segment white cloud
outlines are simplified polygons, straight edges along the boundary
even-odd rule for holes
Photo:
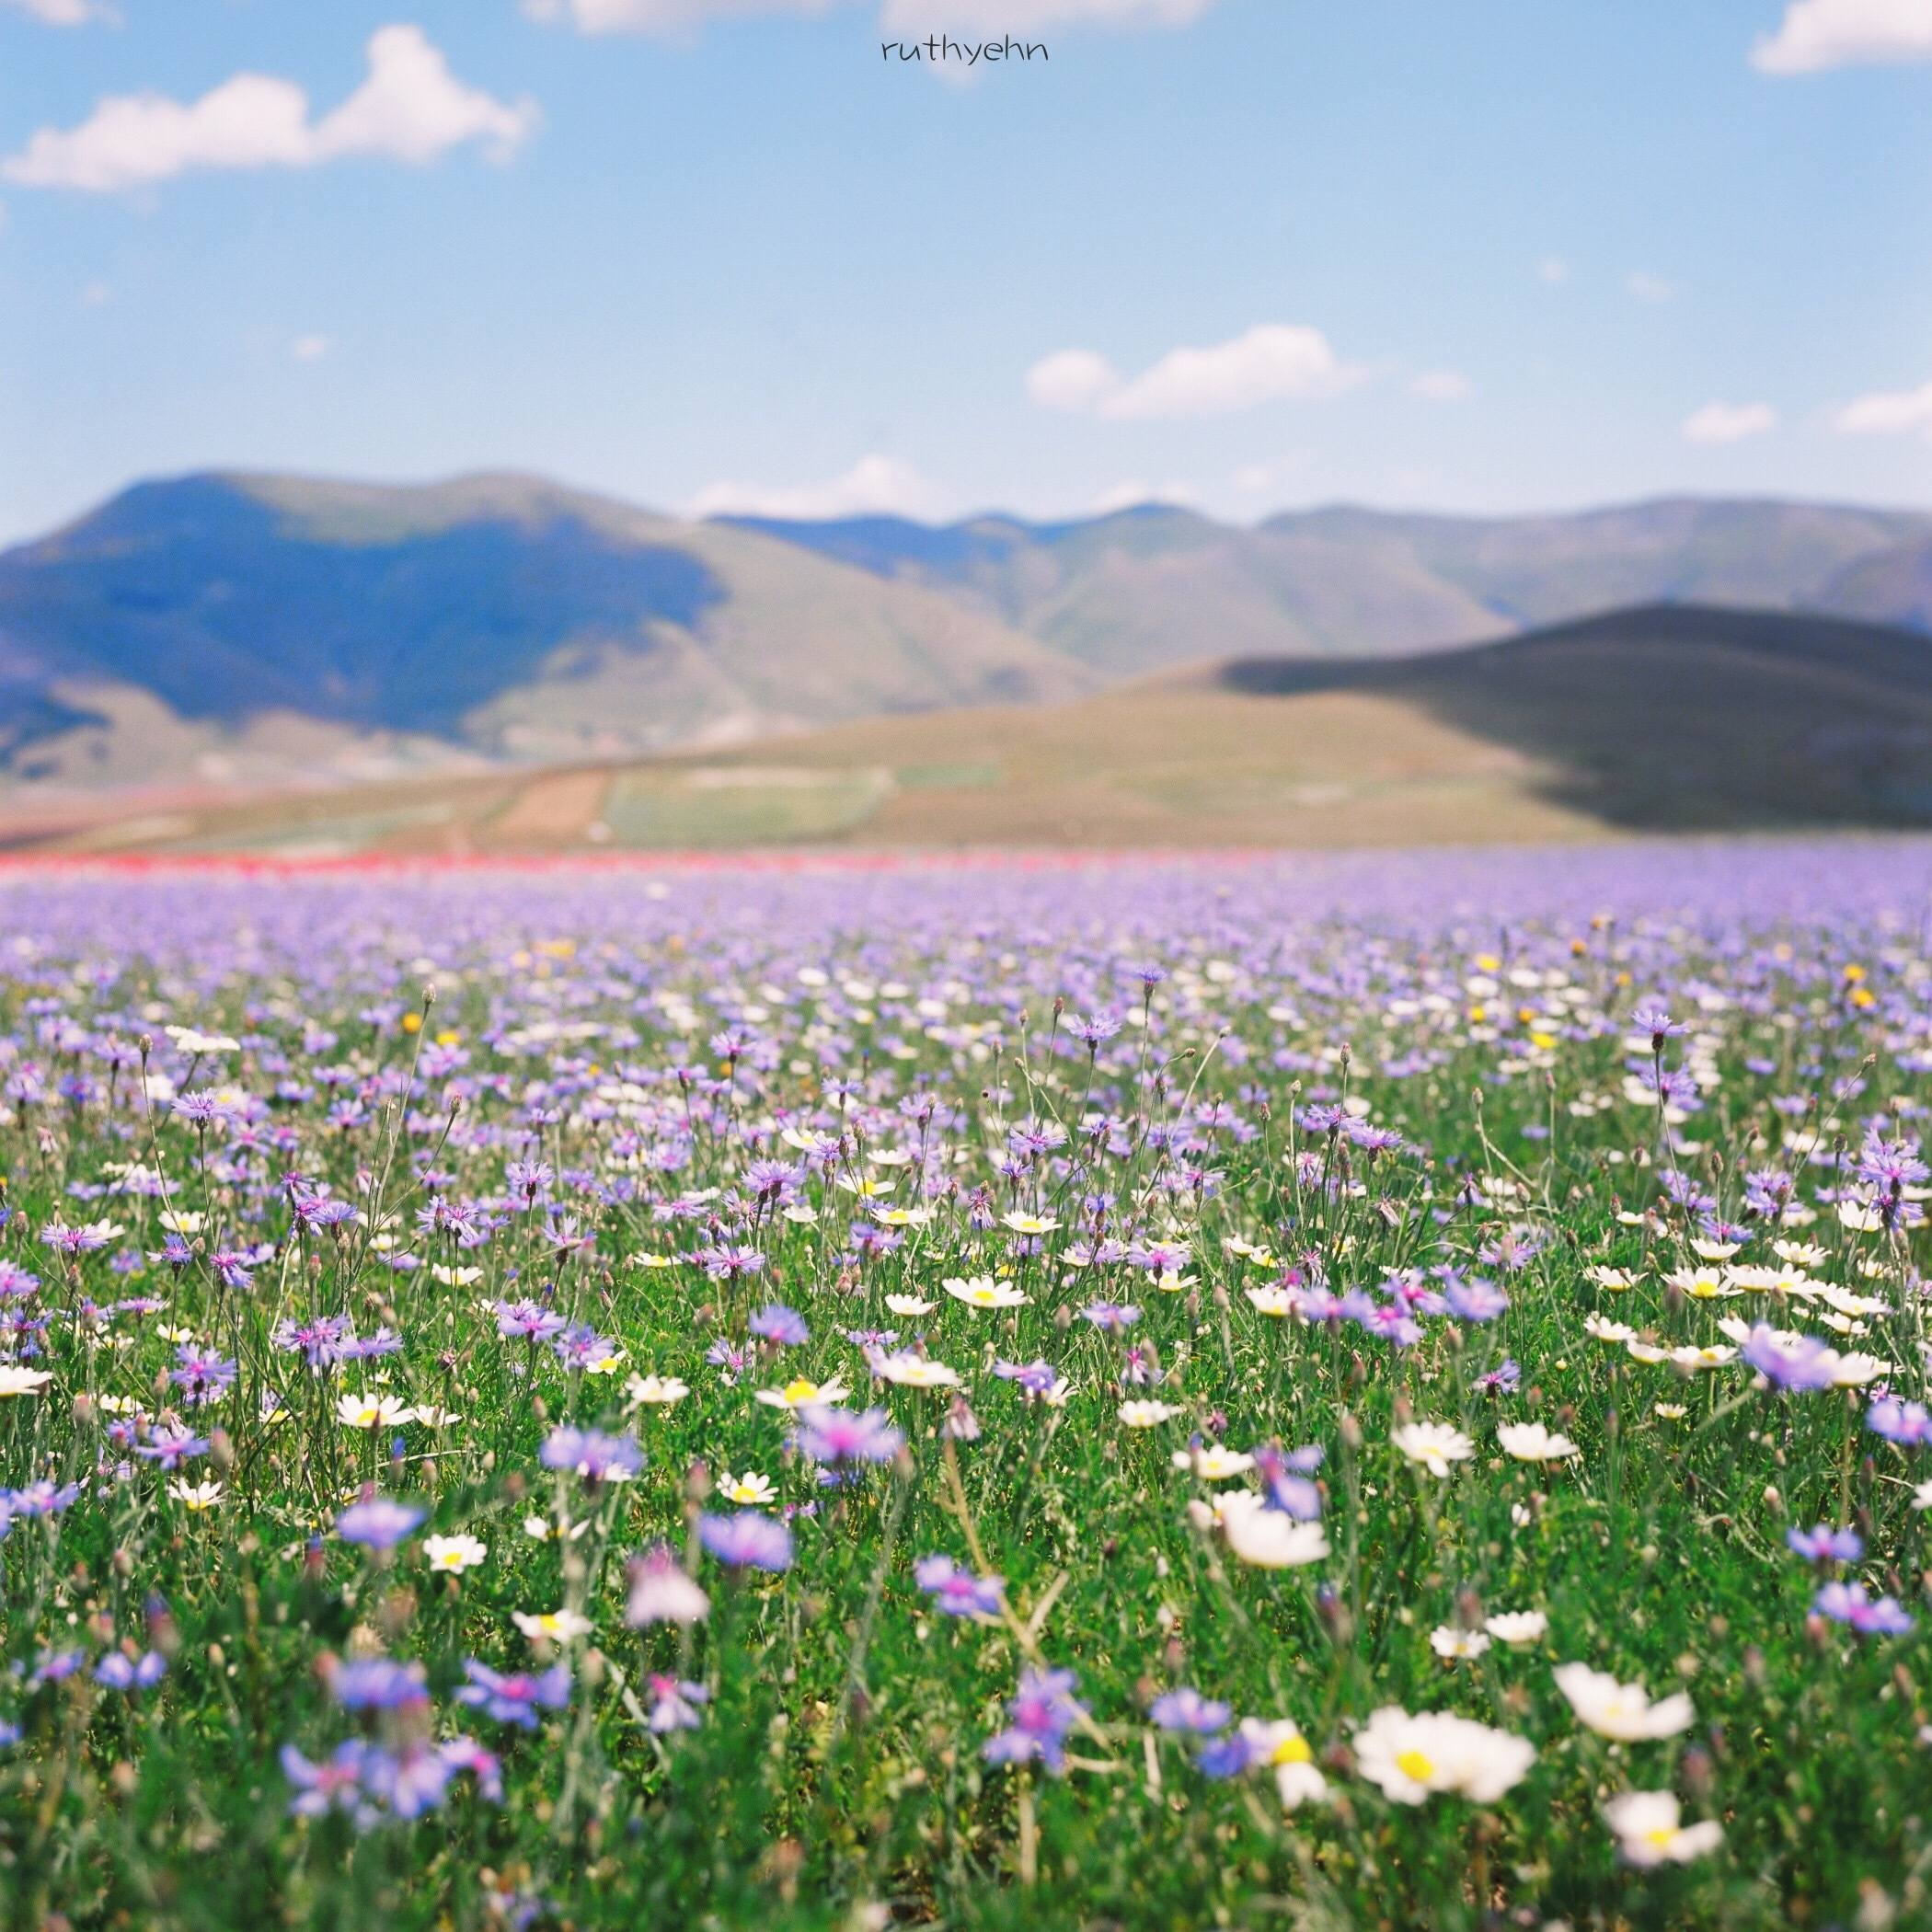
[[[1323,334],[1309,327],[1262,324],[1228,341],[1204,348],[1178,347],[1100,402],[1101,414],[1121,420],[1226,414],[1271,400],[1328,396],[1358,381],[1362,373],[1340,362]]]
[[[1814,72],[1844,65],[1893,63],[1932,60],[1932,6],[1926,0],[1790,0],[1777,33],[1760,39],[1752,49],[1752,63],[1762,72],[1783,75]]]
[[[1063,27],[1092,26],[1128,29],[1183,27],[1207,11],[1213,0],[883,0],[880,24],[884,29],[916,33],[953,31],[997,35],[1018,34]]]
[[[1838,410],[1833,420],[1834,428],[1845,434],[1894,434],[1921,433],[1932,440],[1932,380],[1914,390],[1870,393],[1857,398]]]
[[[676,35],[691,32],[709,20],[785,13],[812,15],[824,12],[833,0],[523,0],[525,16],[541,22],[567,22],[582,34],[629,33]]]
[[[1772,431],[1777,422],[1777,413],[1769,404],[1758,403],[1736,405],[1714,401],[1699,407],[1683,422],[1681,433],[1685,442],[1702,444],[1728,444]]]
[[[913,466],[882,454],[871,454],[861,458],[845,474],[822,484],[786,489],[767,489],[720,481],[700,491],[690,507],[693,516],[753,515],[804,520],[819,520],[868,514],[929,515],[933,511],[933,491]]]
[[[1466,375],[1451,368],[1420,372],[1409,381],[1409,387],[1412,394],[1426,400],[1440,403],[1456,403],[1469,399],[1475,393],[1474,382]]]
[[[0,0],[0,6],[11,6],[45,24],[59,27],[75,27],[96,20],[108,20],[115,17],[113,9],[99,0]]]
[[[533,131],[539,116],[532,102],[506,103],[454,79],[442,52],[414,26],[380,28],[368,41],[369,75],[354,92],[318,121],[311,119],[306,93],[293,82],[259,75],[239,74],[189,104],[155,93],[104,98],[87,121],[72,130],[40,129],[21,152],[0,163],[0,176],[23,185],[108,192],[155,183],[192,170],[312,167],[349,156],[381,156],[422,165],[463,143],[480,142],[492,158],[504,158]]]
[[[1627,283],[1629,293],[1639,300],[1652,304],[1661,304],[1672,300],[1676,293],[1674,285],[1653,274],[1641,270],[1635,270],[1628,276]]]
[[[1026,374],[1027,394],[1040,407],[1060,410],[1077,411],[1093,408],[1120,384],[1119,374],[1106,358],[1089,351],[1071,349],[1051,354],[1035,363]]]
[[[1547,283],[1556,284],[1567,281],[1570,272],[1570,265],[1564,258],[1554,255],[1547,255],[1540,259],[1536,266],[1536,272],[1539,279]]]
[[[1229,341],[1205,347],[1182,347],[1172,350],[1137,375],[1123,380],[1101,356],[1085,350],[1060,351],[1032,366],[1026,380],[1029,395],[1043,407],[1096,412],[1108,419],[1128,420],[1199,417],[1230,413],[1272,400],[1329,396],[1362,379],[1364,372],[1339,361],[1323,334],[1309,327],[1260,324]]]
[[[290,345],[290,354],[296,361],[305,362],[316,362],[329,354],[333,346],[332,339],[324,333],[306,333],[294,337]]]
[[[1231,477],[1233,489],[1244,495],[1258,495],[1277,489],[1306,473],[1314,458],[1310,450],[1293,450],[1275,462],[1254,462],[1240,466]]]
[[[1184,26],[1206,12],[1215,0],[880,0],[880,26],[890,33],[918,35],[949,32],[1000,35],[1081,26],[1129,29]],[[523,12],[535,21],[565,23],[588,35],[625,32],[674,37],[691,34],[709,21],[777,15],[816,16],[842,0],[523,0]]]
[[[1188,485],[1177,482],[1156,487],[1138,481],[1124,481],[1101,493],[1090,505],[1090,514],[1102,516],[1147,504],[1161,504],[1191,509],[1198,500],[1198,494]]]

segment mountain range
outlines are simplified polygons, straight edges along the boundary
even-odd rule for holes
[[[423,486],[363,485],[287,476],[211,473],[139,484],[50,535],[0,554],[0,785],[18,799],[109,786],[161,794],[592,761],[735,744],[883,714],[1063,704],[1203,661],[1381,660],[1495,639],[1626,605],[1692,602],[1836,615],[1932,633],[1932,514],[1795,502],[1675,499],[1567,515],[1481,519],[1331,508],[1278,516],[1248,529],[1161,504],[1059,523],[989,515],[939,527],[886,516],[819,523],[677,519],[523,476],[483,475]]]

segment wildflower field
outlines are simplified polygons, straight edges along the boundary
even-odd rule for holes
[[[1864,1926],[1932,1924],[1932,1691],[1924,1130],[1932,1063],[1932,846],[1882,840],[1350,859],[271,875],[13,871],[0,890],[0,1916],[18,1926]]]

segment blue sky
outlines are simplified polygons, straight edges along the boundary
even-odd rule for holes
[[[1333,499],[1473,511],[1566,507],[1679,489],[1932,504],[1932,0],[0,0],[0,539],[33,535],[141,476],[228,465],[411,479],[479,467],[526,467],[660,507],[1065,513],[1156,492],[1237,519]],[[1049,60],[957,73],[880,59],[881,39],[996,37],[1002,24],[1049,46]]]

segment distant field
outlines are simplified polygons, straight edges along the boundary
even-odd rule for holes
[[[1932,643],[1909,632],[1773,613],[1659,605],[1459,651],[1358,663],[1288,659],[1239,660],[1133,684],[1072,703],[927,711],[871,719],[727,750],[654,759],[406,779],[334,789],[121,807],[83,802],[6,833],[15,849],[484,854],[825,845],[1341,846],[1595,839],[1631,830],[1750,831],[1824,826],[1896,828],[1932,823]]]

